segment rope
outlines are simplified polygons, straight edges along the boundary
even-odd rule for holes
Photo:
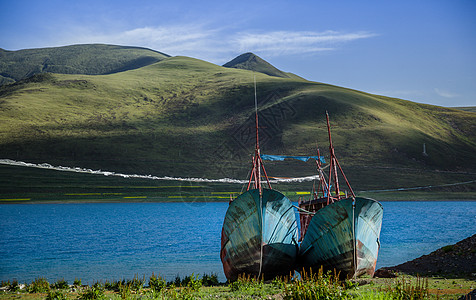
[[[426,189],[439,187],[454,186],[468,184],[475,183],[476,181],[476,180],[472,180],[470,181],[460,182],[448,184],[435,185],[421,186],[417,187],[401,188],[390,189],[374,190],[360,191],[363,192],[378,192],[397,191],[415,190],[422,189]]]
[[[294,207],[299,211],[303,212],[303,214],[313,215],[317,214],[316,213],[308,211],[297,206],[293,205],[292,206]]]

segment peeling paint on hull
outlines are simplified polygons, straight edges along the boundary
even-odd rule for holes
[[[383,207],[378,201],[366,198],[355,197],[355,207],[353,207],[353,198],[346,198],[328,205],[317,211],[311,220],[300,246],[299,265],[304,268],[318,269],[322,266],[326,269],[340,272],[341,276],[352,277],[361,275],[366,273],[373,276],[375,269],[379,248],[379,238],[383,214]]]
[[[220,257],[222,261],[225,275],[231,281],[236,280],[240,274],[244,273],[254,276],[259,276],[261,272],[265,279],[269,279],[282,275],[287,275],[294,269],[298,252],[298,231],[296,218],[291,201],[283,195],[275,190],[263,189],[261,197],[258,189],[253,189],[242,194],[231,202],[226,214],[222,230]]]

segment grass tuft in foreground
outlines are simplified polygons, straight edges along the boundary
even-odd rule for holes
[[[215,274],[199,276],[193,274],[167,283],[165,278],[153,274],[149,278],[148,287],[144,277],[140,278],[136,275],[134,279],[101,283],[97,282],[90,286],[84,285],[70,285],[64,289],[63,280],[59,280],[53,284],[49,285],[45,278],[39,278],[28,285],[8,281],[1,284],[0,299],[22,299],[35,300],[39,299],[56,300],[72,299],[79,300],[108,299],[114,300],[125,299],[270,299],[349,299],[382,300],[457,299],[475,289],[474,280],[464,279],[454,279],[450,280],[438,277],[400,276],[396,278],[362,278],[355,280],[339,280],[339,274],[335,272],[325,272],[321,269],[317,272],[301,272],[301,276],[290,275],[265,282],[260,278],[242,275],[235,281],[224,284],[217,281]]]
[[[289,284],[284,286],[284,299],[351,299],[352,297],[349,293],[345,283],[339,280],[339,274],[335,272],[334,273],[330,272],[324,273],[322,266],[317,273],[313,273],[312,269],[308,271],[304,270],[301,273],[301,280],[294,280]]]

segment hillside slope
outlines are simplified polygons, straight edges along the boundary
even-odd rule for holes
[[[61,47],[33,49],[29,49],[16,51],[7,51],[0,48],[0,85],[10,83],[27,78],[35,74],[48,72],[52,73],[73,74],[88,74],[93,75],[114,73],[142,67],[159,61],[170,56],[159,52],[144,48],[97,44],[89,45],[76,45]]]
[[[156,175],[246,178],[254,142],[254,100],[253,75],[251,71],[223,67],[188,57],[172,57],[142,68],[108,75],[77,75],[43,74],[0,88],[0,157],[33,162]],[[256,77],[260,117],[260,133],[262,152],[269,154],[315,155],[317,142],[323,154],[327,155],[327,131],[325,125],[325,110],[330,114],[334,144],[342,165],[348,172],[357,188],[363,189],[445,183],[473,177],[476,169],[476,113],[438,107],[374,95],[325,84],[255,73]],[[286,162],[281,163],[267,162],[266,165],[271,176],[305,176],[315,173],[314,164]],[[459,178],[458,172],[469,174]],[[424,143],[426,148],[426,156],[422,152]]]

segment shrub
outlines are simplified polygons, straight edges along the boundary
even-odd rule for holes
[[[192,274],[189,278],[187,285],[187,286],[190,290],[195,292],[199,291],[199,290],[202,286],[202,282],[198,277],[198,275],[194,275],[194,273],[192,273]]]
[[[75,278],[74,283],[73,281],[73,285],[77,286],[81,286],[82,284],[81,279]]]
[[[139,279],[138,275],[135,275],[133,279],[127,281],[126,285],[130,286],[130,289],[137,292],[141,290],[144,286],[145,280],[145,276],[141,279]]]
[[[68,282],[63,279],[62,279],[60,280],[59,280],[53,284],[52,285],[51,287],[55,289],[65,289],[69,288]]]
[[[158,276],[156,276],[153,272],[149,279],[149,287],[156,292],[160,292],[162,290],[166,287],[166,282],[162,277]]]
[[[205,286],[215,286],[219,284],[217,274],[210,274],[212,275],[203,274],[202,279],[202,285]]]
[[[46,278],[41,277],[36,279],[29,285],[28,290],[28,292],[33,293],[47,293],[50,289],[50,285]]]
[[[131,297],[131,286],[130,282],[123,284],[120,282],[118,286],[118,291],[121,297],[121,299],[130,299]]]
[[[182,281],[179,275],[176,275],[175,279],[174,281],[169,283],[168,285],[172,285],[172,284],[176,287],[180,287],[182,282]]]
[[[104,290],[103,286],[98,282],[78,295],[78,299],[83,300],[84,300],[105,299]]]
[[[104,287],[106,290],[118,292],[119,291],[119,287],[121,284],[121,282],[117,281],[112,281],[110,282],[106,280]]]
[[[11,292],[16,292],[20,290],[20,286],[17,280],[13,280],[11,284],[8,282],[9,283],[8,286],[8,290]]]

